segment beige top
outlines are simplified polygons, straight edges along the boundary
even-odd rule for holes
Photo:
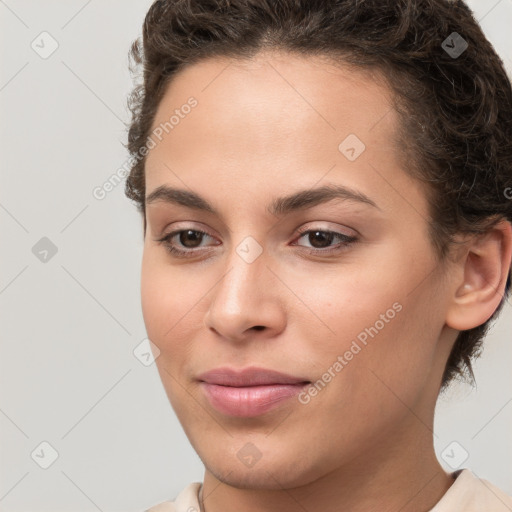
[[[429,512],[512,512],[512,498],[486,480],[477,478],[469,469],[463,469],[451,474],[456,479],[443,497]],[[174,501],[166,501],[152,507],[144,512],[200,512],[199,499],[199,494],[202,485],[199,481],[187,485],[178,495]]]

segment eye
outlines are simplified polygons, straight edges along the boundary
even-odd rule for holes
[[[353,243],[357,241],[357,236],[351,236],[341,233],[333,231],[321,229],[308,229],[306,230],[299,230],[301,234],[299,240],[306,237],[306,240],[311,244],[311,248],[304,246],[307,250],[308,248],[310,253],[325,254],[334,252],[338,252],[343,250]],[[338,244],[332,248],[331,243],[337,239]]]
[[[187,229],[182,230],[177,230],[170,233],[155,241],[163,244],[166,249],[172,254],[178,257],[188,257],[193,255],[193,254],[199,251],[192,250],[201,247],[201,243],[205,237],[213,238],[207,233],[201,230]],[[177,240],[185,250],[178,248],[172,240],[177,237]]]
[[[322,229],[305,229],[299,230],[301,235],[298,240],[305,238],[311,245],[310,247],[299,244],[291,244],[300,246],[309,253],[323,255],[341,252],[347,248],[358,240],[357,236],[351,236],[334,231]],[[162,244],[173,256],[181,258],[192,257],[197,253],[204,251],[196,250],[207,246],[201,245],[205,238],[214,238],[205,231],[190,229],[182,229],[171,232],[156,240],[156,241]],[[338,241],[337,245],[332,246],[333,241]]]

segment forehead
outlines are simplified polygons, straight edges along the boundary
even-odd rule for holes
[[[185,185],[202,190],[213,180],[232,189],[263,184],[271,188],[305,188],[326,177],[343,180],[347,185],[362,185],[368,192],[383,185],[379,170],[395,173],[393,180],[400,189],[399,181],[406,180],[396,139],[398,118],[392,102],[392,93],[378,74],[335,63],[324,57],[298,56],[273,51],[260,53],[252,59],[240,60],[213,58],[188,66],[174,77],[160,103],[153,124],[153,130],[160,130],[161,139],[149,153],[146,163],[146,188],[148,192],[165,182],[173,182],[182,186],[181,179],[187,180]],[[193,108],[185,108],[191,97],[197,102]],[[169,120],[174,116],[175,122],[170,126]]]
[[[238,60],[223,58],[212,58],[190,65],[176,75],[169,85],[157,111],[153,124],[153,129],[168,120],[170,115],[192,96],[200,102],[194,113],[201,110],[202,116],[192,116],[186,124],[202,130],[197,135],[214,132],[221,137],[223,127],[229,130],[229,139],[234,140],[250,133],[252,140],[270,143],[276,134],[307,133],[310,137],[312,132],[339,137],[347,130],[355,132],[362,138],[366,133],[371,131],[384,116],[388,117],[382,128],[390,135],[387,130],[396,120],[392,105],[392,94],[378,73],[334,63],[326,57],[316,56],[302,56],[267,50],[250,59]],[[174,139],[178,139],[184,130],[173,129]],[[209,127],[203,122],[208,117]]]

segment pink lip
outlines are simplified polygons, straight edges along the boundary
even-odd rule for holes
[[[240,371],[227,368],[218,368],[202,374],[198,377],[202,389],[212,406],[222,413],[233,416],[244,417],[253,417],[264,413],[278,406],[285,400],[298,394],[304,386],[310,383],[306,378],[296,377],[279,372],[262,368],[251,367]]]

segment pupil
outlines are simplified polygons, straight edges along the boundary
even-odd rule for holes
[[[186,247],[195,247],[200,244],[202,234],[198,232],[191,230],[186,230],[180,234],[180,243],[181,243]],[[190,245],[186,242],[191,240],[190,239],[192,239],[192,245]],[[199,242],[199,243],[195,245],[194,243],[194,239]],[[188,237],[189,239],[190,240],[187,240]]]
[[[334,235],[333,233],[328,233],[320,231],[314,231],[316,232],[311,232],[309,235],[309,240],[313,247],[316,247],[314,243],[312,243],[312,237],[317,237],[324,240],[324,241],[323,245],[321,242],[320,247],[328,247],[332,242]]]

